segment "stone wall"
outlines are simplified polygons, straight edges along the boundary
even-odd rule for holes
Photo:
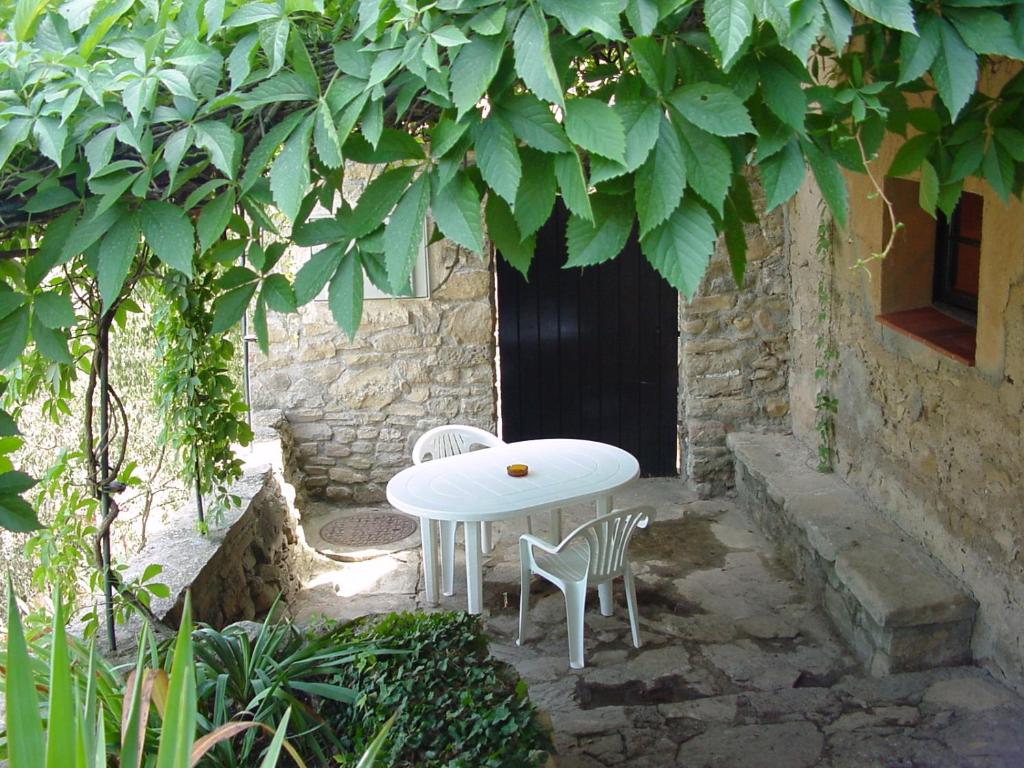
[[[748,250],[744,285],[738,289],[733,278],[724,242],[720,242],[699,291],[691,302],[680,301],[680,432],[682,437],[685,476],[703,497],[714,495],[732,485],[732,461],[726,445],[726,434],[737,429],[779,429],[788,425],[789,312],[790,308],[785,213],[778,209],[747,228]]]
[[[270,314],[270,351],[266,358],[257,352],[251,369],[254,411],[279,411],[288,425],[291,446],[303,490],[314,498],[362,503],[382,500],[387,479],[409,463],[413,441],[428,428],[447,423],[464,423],[495,431],[496,425],[494,361],[495,351],[492,273],[490,259],[481,260],[443,240],[431,246],[428,254],[433,293],[426,299],[374,299],[365,301],[361,328],[350,341],[333,320],[326,301],[315,300],[293,315]],[[357,199],[363,181],[352,172],[345,198]],[[295,252],[290,265],[296,270],[308,255]]]
[[[980,606],[972,645],[973,655],[1024,689],[1024,484],[1020,481],[1024,452],[1024,206],[1017,200],[1005,206],[984,183],[970,181],[966,188],[984,197],[976,366],[970,367],[883,326],[875,318],[892,286],[886,284],[902,253],[899,241],[884,266],[874,262],[866,269],[851,269],[856,261],[882,249],[883,206],[864,177],[850,175],[851,222],[836,238],[835,268],[822,267],[815,255],[816,228],[820,219],[817,189],[809,182],[792,206],[793,374],[790,384],[794,432],[807,443],[809,457],[814,449],[816,342],[823,329],[818,321],[817,283],[823,274],[832,289],[833,344],[840,352],[833,388],[839,402],[836,424],[838,472],[899,526],[918,540],[972,591]],[[897,146],[890,142],[875,165],[886,169]]]
[[[186,591],[191,591],[194,620],[219,628],[237,621],[252,620],[266,613],[280,593],[286,603],[299,589],[304,550],[298,533],[291,488],[283,476],[280,444],[276,439],[257,442],[249,452],[242,477],[229,491],[241,498],[241,504],[225,512],[221,521],[211,521],[209,533],[204,536],[196,532],[194,512],[176,515],[170,525],[150,538],[145,548],[132,559],[125,574],[127,580],[139,577],[150,563],[162,564],[163,572],[155,579],[170,587],[170,597],[153,599],[152,608],[157,616],[172,625],[178,624]]]

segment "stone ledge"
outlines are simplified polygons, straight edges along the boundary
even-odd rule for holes
[[[784,558],[822,602],[836,626],[873,673],[884,674],[962,663],[970,660],[970,643],[977,603],[964,590],[963,586],[915,541],[871,507],[855,491],[833,475],[818,473],[808,462],[809,452],[791,435],[732,433],[726,439],[734,454],[737,492],[761,527],[777,542]]]
[[[280,593],[286,602],[298,588],[297,559],[301,551],[291,488],[282,475],[280,441],[275,440],[257,440],[242,456],[245,460],[242,476],[228,491],[240,498],[240,504],[225,511],[218,522],[210,521],[209,532],[203,536],[197,531],[193,509],[180,510],[166,528],[151,536],[146,546],[132,558],[124,574],[127,580],[138,578],[150,563],[162,564],[163,570],[156,580],[167,585],[170,591],[168,598],[153,598],[151,608],[157,617],[173,625],[178,623],[186,591],[191,590],[194,619],[219,627],[241,620],[251,620],[266,612]]]

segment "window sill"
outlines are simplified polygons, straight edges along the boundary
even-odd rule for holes
[[[973,366],[975,362],[976,338],[976,329],[967,323],[952,317],[932,307],[915,308],[876,316],[876,320],[885,326],[901,334],[917,340],[934,350],[968,366]]]

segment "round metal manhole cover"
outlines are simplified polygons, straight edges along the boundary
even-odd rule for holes
[[[364,547],[389,545],[405,539],[415,533],[417,526],[415,519],[399,514],[386,512],[373,512],[348,515],[327,523],[319,531],[320,537],[327,543],[341,547]]]

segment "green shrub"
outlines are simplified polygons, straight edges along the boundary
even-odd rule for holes
[[[353,707],[335,709],[334,730],[348,747],[336,759],[343,765],[354,765],[356,757],[391,716],[396,716],[384,762],[394,767],[445,768],[525,768],[542,765],[551,746],[549,737],[537,722],[535,706],[526,697],[526,687],[510,667],[490,657],[479,619],[462,613],[403,613],[353,623],[338,630],[339,640],[407,651],[403,654],[380,655],[368,652],[340,670],[331,682],[362,692]]]

